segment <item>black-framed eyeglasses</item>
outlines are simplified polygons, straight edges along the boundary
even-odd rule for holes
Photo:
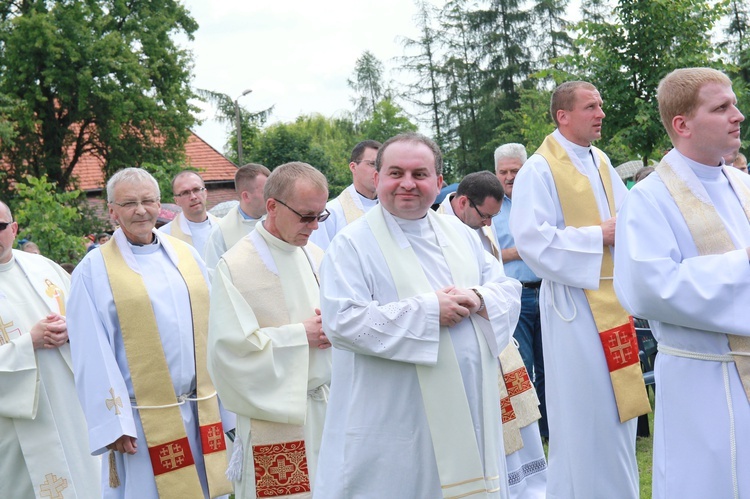
[[[0,232],[4,231],[7,227],[11,225],[14,222],[0,222]]]
[[[318,215],[303,215],[298,212],[279,199],[274,199],[279,203],[287,208],[299,217],[301,223],[306,224],[312,223],[314,221],[322,222],[326,220],[329,216],[330,212],[326,209]]]
[[[183,197],[192,195],[196,195],[196,196],[205,191],[207,189],[204,187],[198,187],[191,189],[182,191],[182,192],[174,194],[175,197]]]
[[[468,200],[470,204],[476,211],[480,217],[482,221],[486,221],[491,219],[494,216],[482,213],[478,208],[476,203],[471,199],[467,197]]]

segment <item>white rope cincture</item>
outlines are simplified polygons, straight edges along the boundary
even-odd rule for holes
[[[135,400],[131,399],[132,408],[140,410],[161,409],[180,406],[184,404],[189,401],[202,401],[210,399],[217,396],[217,392],[215,390],[212,394],[202,397],[191,397],[192,394],[188,394],[178,395],[176,403],[156,406],[142,406],[134,405]]]
[[[324,384],[317,387],[307,392],[308,397],[312,398],[314,400],[318,401],[322,401],[328,404],[328,398],[329,390],[328,386]]]
[[[731,393],[729,377],[728,364],[735,362],[734,356],[750,356],[750,352],[730,352],[726,354],[717,354],[693,352],[675,348],[659,343],[657,348],[659,353],[664,353],[670,355],[698,360],[706,361],[721,362],[722,366],[723,378],[728,410],[730,439],[730,451],[731,469],[733,489],[733,498],[739,499],[739,490],[737,474],[737,464],[736,445],[735,422]]]
[[[573,310],[572,316],[569,318],[565,318],[562,314],[557,307],[556,302],[555,292],[554,291],[555,288],[554,283],[550,286],[551,293],[551,297],[553,308],[558,316],[565,322],[572,322],[576,318],[577,314],[577,308],[573,300],[572,295],[570,291],[568,286],[564,286],[565,293],[571,304],[572,304]]]

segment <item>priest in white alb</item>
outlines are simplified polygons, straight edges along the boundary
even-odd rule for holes
[[[433,141],[415,133],[391,137],[378,151],[375,182],[380,205],[340,232],[329,246],[321,268],[321,304],[324,330],[334,346],[331,391],[316,480],[315,497],[328,499],[401,497],[422,498],[452,497],[508,498],[508,489],[501,424],[497,357],[508,343],[518,317],[520,305],[520,283],[504,277],[500,263],[485,251],[475,232],[456,218],[438,215],[430,210],[442,185],[442,153]]]
[[[615,289],[624,306],[633,313],[649,320],[659,348],[655,369],[656,382],[652,498],[737,498],[750,497],[750,322],[747,317],[750,294],[750,176],[724,163],[722,157],[740,149],[740,123],[744,120],[732,88],[732,82],[725,74],[710,68],[684,68],[669,73],[658,86],[657,97],[661,118],[674,147],[662,160],[653,173],[636,185],[621,208],[616,232]]]
[[[276,496],[309,497],[312,490],[327,404],[331,371],[330,344],[322,330],[319,303],[318,267],[323,250],[308,242],[310,235],[328,215],[325,206],[328,195],[327,182],[323,174],[306,163],[292,162],[277,167],[268,178],[264,191],[268,216],[255,229],[226,252],[219,262],[213,277],[209,334],[209,371],[225,406],[238,416],[236,440],[228,474],[235,482],[235,491],[237,499]]]
[[[143,169],[125,168],[112,176],[106,186],[110,216],[120,227],[109,242],[88,254],[75,270],[68,307],[68,320],[77,392],[87,420],[91,454],[104,455],[102,470],[103,497],[148,499],[165,498],[213,498],[232,492],[231,483],[226,479],[227,455],[217,396],[207,371],[206,356],[209,290],[205,268],[195,248],[153,229],[160,208],[158,183]]]
[[[0,201],[0,386],[0,498],[33,498],[58,497],[82,499],[100,497],[99,459],[89,455],[84,414],[76,397],[65,315],[70,280],[68,274],[58,265],[44,257],[12,249],[18,228],[7,205]]]
[[[235,189],[239,197],[239,204],[218,221],[210,233],[205,248],[204,260],[210,272],[215,268],[219,260],[224,253],[246,235],[254,229],[256,224],[266,213],[265,201],[263,195],[265,183],[270,172],[264,165],[249,163],[237,169],[235,176]]]
[[[501,370],[499,381],[504,441],[510,499],[543,499],[546,495],[546,474],[547,464],[537,421],[540,419],[539,400],[528,372],[524,364],[515,338],[504,348],[499,357]],[[504,197],[503,187],[499,179],[489,171],[481,171],[467,174],[459,184],[455,193],[448,194],[436,212],[458,217],[462,222],[476,231],[486,251],[501,263],[501,251],[497,244],[497,234],[494,230],[493,219],[500,212]]]
[[[639,498],[639,480],[635,449],[637,416],[651,411],[640,368],[637,342],[632,319],[619,303],[612,287],[612,275],[616,213],[627,193],[627,189],[602,151],[591,144],[600,137],[604,113],[600,93],[590,82],[574,81],[560,84],[552,94],[551,115],[558,127],[528,160],[515,178],[509,224],[519,255],[542,281],[540,300],[549,438],[547,497],[551,499]]]
[[[363,215],[378,203],[374,185],[375,159],[381,143],[374,140],[364,140],[355,145],[351,153],[349,167],[352,174],[352,183],[334,199],[327,203],[326,207],[330,215],[311,236],[311,242],[325,250],[335,235],[345,227]]]
[[[217,224],[219,219],[207,211],[207,191],[202,177],[195,171],[186,170],[179,173],[175,176],[172,182],[174,201],[182,210],[172,221],[163,226],[159,230],[191,245],[197,250],[199,255],[203,258],[210,233]]]

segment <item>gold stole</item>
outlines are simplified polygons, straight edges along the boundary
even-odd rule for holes
[[[622,423],[651,411],[639,361],[637,340],[632,319],[619,303],[613,288],[613,259],[609,247],[603,247],[599,290],[584,289],[599,334],[610,375],[620,419]],[[566,227],[582,227],[600,225],[601,221],[597,204],[589,179],[574,166],[566,150],[549,134],[536,153],[542,155],[548,162],[559,197]],[[615,215],[614,193],[607,163],[602,152],[594,147],[600,159],[599,173],[608,201],[610,213]]]
[[[477,445],[469,405],[463,386],[462,377],[448,328],[441,326],[437,364],[433,366],[416,365],[422,396],[431,436],[444,498],[455,498],[473,496],[484,497],[501,489],[499,479],[506,480],[506,476],[500,477],[494,447],[500,434],[489,403],[497,394],[497,362],[490,352],[480,328],[471,320],[481,352],[483,372],[484,427],[485,443],[484,470]],[[401,248],[391,234],[384,217],[382,205],[368,211],[365,216],[385,260],[400,299],[434,291],[428,281],[422,266],[411,246]],[[427,215],[432,226],[439,226],[451,242],[441,248],[456,286],[466,287],[479,283],[479,268],[471,258],[472,250],[461,236],[440,215],[436,215],[430,210]]]
[[[250,419],[251,434],[257,497],[276,497],[281,496],[310,497],[311,488],[303,426],[255,419]],[[237,250],[227,253],[223,256],[235,287],[250,305],[260,327],[278,326],[291,323],[280,277],[268,269],[259,254],[255,245],[258,238],[265,243],[261,235],[255,232],[256,238],[243,238],[235,246],[241,246],[241,251]]]
[[[117,244],[113,242],[100,247],[103,257],[115,304],[137,404],[145,407],[139,411],[158,491],[161,497],[203,498],[202,490],[174,389],[148,292],[142,277],[128,266]],[[231,484],[224,475],[227,465],[225,439],[214,388],[207,372],[206,345],[209,295],[204,276],[188,247],[172,239],[171,244],[177,256],[177,268],[184,280],[189,293],[194,333],[196,380],[201,444],[204,457],[210,498],[233,492]],[[170,236],[163,234],[157,237],[169,240]]]
[[[364,211],[357,205],[349,189],[345,189],[338,198],[343,210],[347,225],[364,215]]]
[[[190,245],[193,246],[192,236],[186,233],[182,230],[181,223],[180,219],[184,217],[183,213],[178,213],[175,217],[172,223],[171,228],[171,236],[185,242]],[[211,222],[212,224],[217,223],[219,219],[213,215],[207,212],[207,217]]]
[[[500,368],[498,375],[498,385],[500,394],[501,416],[505,454],[509,455],[521,449],[524,445],[520,430],[542,417],[539,408],[539,400],[521,356],[512,340],[505,349],[499,354]],[[484,237],[488,239],[493,250],[491,254],[499,261],[500,253],[490,227],[484,225],[480,230],[480,238]],[[439,204],[436,213],[448,215],[445,204]]]
[[[718,255],[737,249],[734,244],[721,218],[713,205],[702,201],[693,194],[689,186],[675,172],[672,166],[664,158],[655,171],[662,180],[682,215],[700,255]],[[733,178],[734,171],[730,173],[728,168],[724,167],[727,178],[741,203],[746,216],[750,221],[750,190],[738,179]],[[739,355],[734,357],[734,361],[747,397],[750,401],[750,357]],[[731,352],[750,352],[750,337],[727,334]]]

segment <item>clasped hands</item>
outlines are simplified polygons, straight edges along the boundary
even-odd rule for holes
[[[41,349],[51,349],[58,348],[63,345],[68,341],[68,335],[66,321],[65,317],[58,314],[49,314],[43,319],[36,323],[31,329],[30,333],[34,350]]]
[[[436,291],[439,305],[440,317],[439,321],[441,326],[453,327],[471,314],[477,312],[481,305],[481,301],[478,295],[472,289],[462,288],[458,288],[454,286],[450,286]]]
[[[322,322],[320,309],[315,308],[315,315],[303,321],[309,345],[313,348],[324,349],[330,348],[331,344],[322,329]]]

